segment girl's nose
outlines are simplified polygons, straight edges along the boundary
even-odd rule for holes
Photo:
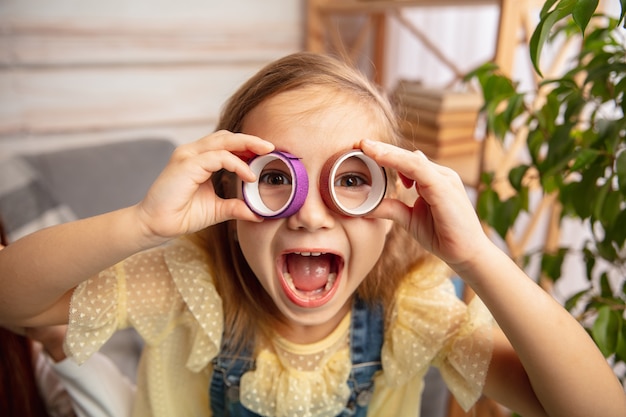
[[[311,231],[333,227],[335,222],[335,214],[325,204],[318,188],[312,184],[310,185],[307,196],[301,208],[294,214],[286,219],[288,227],[294,230],[303,229]]]

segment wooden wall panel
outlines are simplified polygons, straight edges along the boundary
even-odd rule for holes
[[[84,0],[78,3],[68,0],[2,0],[0,4],[0,153],[8,153],[147,136],[169,137],[178,142],[189,141],[212,130],[223,102],[242,82],[263,65],[276,58],[303,49],[302,6],[298,1],[269,0],[262,2],[239,0],[228,2],[205,0],[182,0],[175,2],[160,0],[108,1]]]
[[[0,113],[0,134],[13,134],[21,131],[38,134],[101,130],[142,125],[161,125],[165,123],[190,123],[209,119],[214,120],[224,100],[229,96],[233,89],[257,69],[257,64],[252,63],[244,65],[229,66],[227,72],[223,66],[201,66],[109,68],[25,69],[8,74],[9,83],[0,83],[0,93],[6,102],[16,104],[2,107],[7,113]]]

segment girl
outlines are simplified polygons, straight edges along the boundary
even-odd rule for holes
[[[578,323],[486,237],[456,173],[429,161],[421,153],[400,149],[395,117],[388,102],[358,73],[331,58],[300,52],[268,65],[238,90],[225,107],[216,133],[178,148],[143,200],[132,207],[39,231],[0,251],[0,321],[28,327],[70,322],[65,349],[80,362],[86,359],[117,329],[133,325],[147,342],[139,370],[135,415],[418,416],[423,377],[430,364],[438,366],[452,392],[467,410],[482,392],[526,416],[625,416],[626,401],[622,388],[603,357]],[[445,263],[480,296],[467,307],[454,296]],[[377,165],[388,169],[387,197],[377,206],[385,179]],[[403,186],[417,191],[418,198],[407,203]],[[499,326],[494,326],[481,301],[487,306]],[[418,244],[445,262],[423,252]]]

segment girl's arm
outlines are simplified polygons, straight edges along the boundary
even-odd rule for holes
[[[168,164],[139,204],[98,216],[45,229],[16,241],[0,252],[0,323],[13,326],[36,327],[67,322],[70,296],[74,287],[106,268],[142,250],[157,246],[176,237],[193,232],[226,220],[235,218],[252,221],[261,221],[247,207],[243,201],[236,199],[223,200],[215,194],[210,178],[213,173],[223,169],[233,172],[245,181],[253,181],[255,177],[244,160],[252,154],[264,154],[274,149],[272,144],[254,136],[220,131],[176,149]]]
[[[617,417],[626,415],[626,396],[619,382],[603,356],[581,325],[560,305],[533,281],[503,252],[486,236],[460,179],[453,171],[429,161],[421,152],[411,152],[380,142],[363,141],[361,149],[380,164],[398,170],[406,187],[414,185],[419,196],[412,207],[397,200],[385,200],[375,212],[376,216],[392,219],[401,224],[427,249],[445,261],[476,292],[490,311],[507,338],[497,337],[485,389],[485,394],[526,416],[554,416],[581,417],[596,416]]]

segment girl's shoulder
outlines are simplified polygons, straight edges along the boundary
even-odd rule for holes
[[[158,271],[170,276],[175,279],[186,276],[191,275],[195,272],[201,272],[193,276],[205,279],[210,276],[208,264],[208,257],[205,251],[195,243],[185,238],[179,238],[165,244],[138,253],[122,261],[113,268],[119,273],[122,269],[125,273],[126,278],[133,278],[144,275],[154,275]]]
[[[493,323],[490,313],[476,296],[468,306],[459,298],[452,282],[453,273],[445,263],[436,259],[425,259],[409,272],[398,288],[395,301],[385,333],[385,341],[382,352],[382,358],[386,381],[391,386],[399,386],[419,375],[423,376],[431,365],[437,366],[447,379],[449,388],[463,404],[472,404],[482,390],[492,348],[491,334]]]
[[[448,265],[438,258],[434,256],[424,256],[413,266],[400,282],[399,288],[399,292],[403,289],[409,288],[425,290],[430,288],[437,287],[442,285],[446,286],[454,275],[454,273]]]

